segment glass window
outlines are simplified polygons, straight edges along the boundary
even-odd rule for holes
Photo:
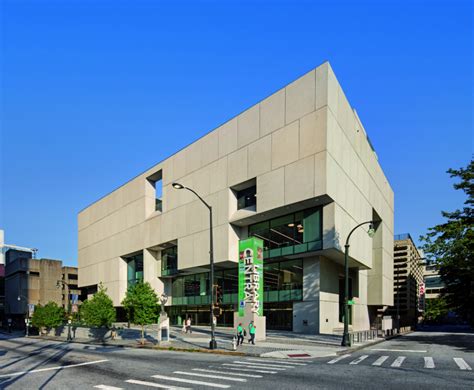
[[[236,195],[237,199],[237,209],[240,209],[251,208],[255,209],[256,203],[256,186],[253,186],[239,191],[238,190]]]
[[[223,293],[226,294],[233,294],[238,293],[238,270],[236,267],[235,269],[231,269],[223,271]]]
[[[280,288],[280,282],[279,263],[264,263],[264,291],[278,291]]]
[[[166,276],[177,272],[178,266],[178,253],[177,246],[173,246],[162,250],[161,255],[162,261],[161,263],[162,275]]]
[[[272,258],[291,255],[311,251],[322,250],[321,221],[321,208],[312,208],[305,211],[287,215],[253,225],[249,225],[249,236],[254,236],[263,240],[264,244],[264,258]]]
[[[143,254],[141,253],[136,255],[132,256],[125,257],[124,259],[127,263],[127,282],[129,287],[143,280]]]
[[[282,290],[291,290],[302,289],[303,285],[303,276],[302,259],[293,260],[281,262],[280,265],[281,285],[280,288]]]

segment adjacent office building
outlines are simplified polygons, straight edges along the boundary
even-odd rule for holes
[[[438,269],[435,263],[428,260],[424,263],[424,272],[423,272],[425,287],[425,299],[432,299],[439,298],[445,290],[445,285],[441,278]]]
[[[424,308],[424,268],[423,257],[413,241],[410,234],[402,234],[396,235],[394,239],[394,304],[395,306],[388,311],[396,318],[397,312],[400,317],[400,326],[410,326],[416,324],[421,318]]]
[[[361,227],[350,238],[350,295],[355,304],[350,307],[350,323],[353,330],[369,329],[376,321],[377,313],[393,303],[393,192],[358,116],[347,100],[328,62],[326,62],[205,135],[193,143],[129,181],[81,211],[78,216],[78,245],[79,287],[93,293],[102,281],[119,312],[127,287],[139,281],[148,281],[159,294],[163,292],[170,297],[167,310],[173,324],[179,324],[185,316],[191,316],[194,324],[208,324],[210,296],[209,269],[209,211],[191,192],[172,188],[172,182],[178,182],[196,191],[213,209],[214,254],[216,267],[216,282],[223,291],[222,312],[217,325],[233,325],[233,314],[238,308],[238,241],[254,235],[264,241],[264,312],[268,329],[283,329],[311,333],[332,333],[342,331],[344,243],[351,229],[359,223],[374,220],[381,222],[373,239]]]
[[[14,259],[23,258],[31,258],[36,256],[37,249],[24,247],[5,243],[5,237],[4,230],[0,228],[0,324],[6,327],[7,320],[6,316],[9,309],[6,298],[6,259],[11,263]]]
[[[82,295],[82,291],[78,287],[78,267],[64,266],[62,268],[61,282],[62,288],[61,294],[62,302],[62,306],[67,310],[71,304],[80,304],[84,298]]]
[[[5,307],[3,319],[11,319],[14,327],[24,327],[24,317],[32,314],[28,305],[44,305],[49,302],[54,302],[67,310],[73,299],[79,304],[83,298],[77,286],[78,276],[78,271],[76,267],[62,266],[62,261],[42,258],[38,259],[32,258],[37,250],[13,246],[4,245],[5,277],[4,281],[5,287]]]

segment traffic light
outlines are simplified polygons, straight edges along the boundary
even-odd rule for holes
[[[217,285],[215,287],[215,301],[216,305],[221,305],[223,302],[223,291],[221,286]]]
[[[222,308],[218,307],[216,307],[215,306],[214,311],[213,313],[215,317],[217,317],[221,316],[223,311]]]

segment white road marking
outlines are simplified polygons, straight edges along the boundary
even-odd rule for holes
[[[377,366],[381,366],[389,357],[390,356],[382,356],[378,358],[372,365]]]
[[[434,361],[432,357],[424,357],[424,368],[428,368],[431,369],[435,368],[435,366]]]
[[[377,348],[373,348],[369,350],[376,351],[381,351],[398,352],[410,352],[417,353],[417,352],[421,353],[425,353],[428,351],[424,350],[415,350],[397,349],[391,349]]]
[[[123,388],[116,387],[112,386],[102,385],[97,385],[93,387],[96,388],[104,390],[123,390]]]
[[[254,367],[249,365],[245,366],[239,364],[225,363],[222,365],[230,367],[227,369],[231,370],[247,372],[264,373],[276,374],[277,372],[278,371],[265,370],[261,369],[257,369]],[[237,368],[230,368],[232,367],[239,367]]]
[[[261,378],[264,376],[260,375],[245,374],[239,373],[227,372],[214,370],[204,369],[194,368],[193,371],[206,372],[217,374],[227,375],[231,375],[244,377],[255,378]]]
[[[307,365],[307,363],[291,362],[286,361],[289,359],[276,360],[274,359],[263,359],[249,358],[244,359],[248,361],[260,362],[265,363],[263,362],[274,363],[290,365],[301,366]]]
[[[238,364],[246,365],[257,368],[268,369],[274,369],[282,371],[287,370],[285,369],[289,367],[283,367],[278,365],[274,365],[268,364],[269,365],[258,363],[254,363],[242,361],[233,361],[233,363]],[[290,366],[289,368],[295,368],[291,366]]]
[[[179,371],[175,371],[172,373],[177,374],[192,376],[195,376],[207,378],[219,379],[232,381],[239,382],[247,382],[247,379],[230,377],[228,376],[217,375],[207,374]]]
[[[129,379],[131,380],[126,380],[125,382],[129,383],[134,384],[152,387],[159,388],[174,390],[193,390],[189,388],[178,387],[174,386],[164,385],[153,382],[144,381]]]
[[[327,364],[334,364],[350,356],[350,354],[345,354],[347,355],[342,355],[328,362]]]
[[[8,374],[0,375],[0,378],[5,377],[17,376],[29,374],[39,372],[54,370],[61,370],[61,369],[77,367],[87,365],[100,363],[109,361],[106,359],[102,360],[100,360],[81,363],[69,365],[61,366],[57,366],[27,371],[17,372]]]
[[[219,384],[215,383],[200,381],[173,377],[161,375],[153,375],[152,377],[157,379],[161,379],[165,380],[172,381],[187,383],[212,387],[223,388],[228,388],[231,386],[229,385]]]
[[[395,360],[391,365],[391,367],[400,367],[403,363],[406,358],[405,356],[400,356],[395,359]]]
[[[453,358],[455,362],[461,370],[472,370],[468,363],[462,358]]]
[[[370,355],[363,355],[361,356],[349,363],[349,364],[354,365],[358,364],[367,358]]]

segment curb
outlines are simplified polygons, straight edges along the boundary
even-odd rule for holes
[[[127,348],[157,350],[176,352],[185,352],[204,353],[222,355],[245,356],[259,357],[261,355],[257,353],[250,353],[234,351],[218,350],[211,350],[200,348],[187,348],[168,346],[164,346],[145,344],[146,345],[136,344],[127,345],[119,344],[111,344],[106,342],[94,341],[73,340],[69,342],[71,343],[89,345],[97,345],[106,347]],[[63,342],[67,342],[66,339],[48,336],[30,336],[29,338],[40,340],[53,341]]]

